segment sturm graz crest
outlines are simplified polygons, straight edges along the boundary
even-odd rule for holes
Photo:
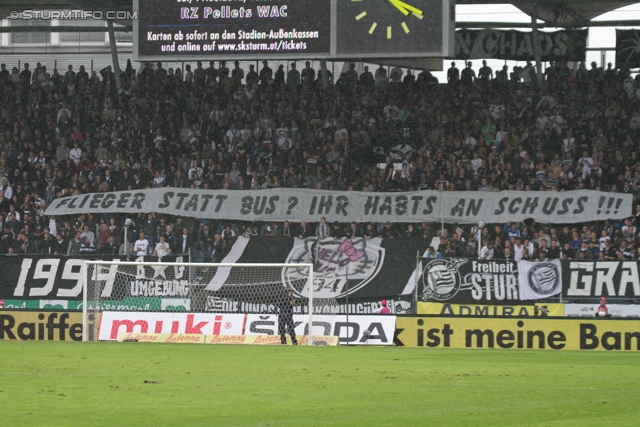
[[[468,261],[465,259],[452,259],[448,260],[442,259],[436,259],[427,263],[423,271],[422,278],[423,285],[422,292],[423,300],[432,300],[445,301],[450,299],[456,295],[460,289],[461,283],[461,278],[459,272],[459,267]]]
[[[541,295],[552,295],[556,293],[558,285],[560,284],[560,274],[556,264],[549,262],[543,262],[535,265],[531,268],[528,274],[528,280],[531,288],[537,293]]]

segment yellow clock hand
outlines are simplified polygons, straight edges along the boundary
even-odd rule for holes
[[[423,15],[423,11],[400,0],[389,0],[393,3],[415,14],[419,15]]]
[[[403,15],[407,16],[409,13],[409,11],[397,3],[396,0],[388,0],[391,4],[395,6]]]

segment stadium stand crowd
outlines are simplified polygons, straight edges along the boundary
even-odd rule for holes
[[[575,73],[563,63],[551,64],[545,69],[543,89],[538,89],[533,65],[493,71],[486,64],[476,72],[468,63],[461,71],[452,63],[442,84],[427,70],[416,75],[398,68],[356,71],[354,64],[336,79],[307,65],[301,70],[280,65],[274,73],[265,60],[260,69],[227,68],[225,61],[205,67],[200,63],[193,69],[164,69],[161,63],[144,65],[139,71],[127,65],[118,88],[111,66],[97,72],[71,67],[63,74],[39,64],[9,71],[3,63],[0,72],[0,225],[0,252],[8,254],[50,253],[65,254],[130,252],[141,231],[149,242],[148,254],[184,253],[181,235],[188,236],[188,246],[203,253],[206,260],[218,261],[223,248],[234,236],[296,237],[312,235],[422,239],[430,256],[478,256],[477,233],[483,233],[481,258],[511,258],[640,259],[639,209],[626,220],[583,225],[521,223],[493,224],[483,229],[447,224],[444,235],[440,235],[440,224],[326,224],[317,217],[278,224],[247,223],[157,216],[151,212],[136,215],[124,248],[122,228],[126,216],[116,213],[49,218],[43,212],[54,199],[80,193],[163,187],[250,190],[284,187],[353,191],[386,192],[440,189],[445,191],[558,190],[589,189],[638,194],[640,182],[640,81],[625,70],[580,66]],[[433,237],[440,236],[440,246],[430,246]],[[157,251],[160,240],[167,244]]]

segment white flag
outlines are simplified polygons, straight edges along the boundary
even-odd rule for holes
[[[521,300],[531,300],[542,299],[557,295],[562,292],[562,282],[561,265],[560,260],[556,260],[543,262],[532,262],[522,260],[518,262],[520,297]]]

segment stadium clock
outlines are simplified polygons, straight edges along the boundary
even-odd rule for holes
[[[410,57],[413,52],[417,56],[424,56],[428,52],[437,52],[442,50],[443,34],[443,12],[450,10],[443,8],[443,0],[337,0],[337,54],[344,54],[351,53],[355,55],[370,56],[383,56],[396,57],[403,54]]]
[[[359,29],[365,28],[369,35],[373,36],[382,30],[384,38],[392,39],[397,30],[400,35],[411,33],[409,24],[411,17],[420,20],[424,20],[424,11],[406,2],[399,0],[349,0],[355,3],[361,3],[363,6],[363,11],[355,16],[355,21],[361,21],[367,24]],[[386,2],[391,6],[388,11],[378,7],[372,8],[366,7],[375,2],[381,1]],[[398,15],[394,12],[398,12],[404,17],[410,18],[404,19],[400,22],[391,15]],[[398,28],[394,29],[393,23],[399,23]]]

